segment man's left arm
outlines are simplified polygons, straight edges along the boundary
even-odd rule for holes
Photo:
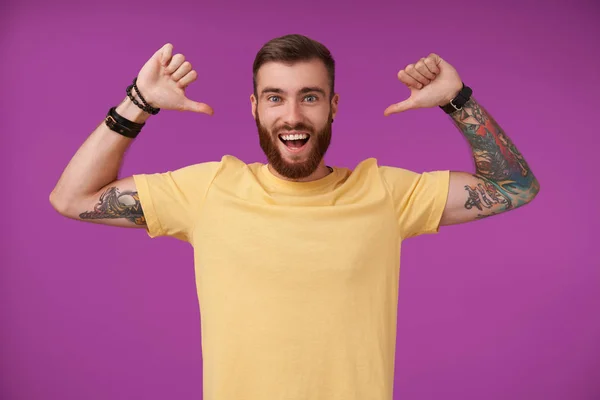
[[[467,140],[471,148],[476,167],[475,173],[451,171],[448,199],[439,225],[449,225],[467,222],[491,216],[515,209],[531,202],[539,192],[540,186],[523,156],[492,116],[475,98],[471,97],[460,110],[450,114],[451,119]]]
[[[539,192],[540,186],[524,158],[510,139],[490,114],[474,97],[470,96],[468,101],[460,109],[449,114],[453,123],[463,134],[471,147],[476,167],[475,173],[451,171],[448,198],[442,216],[440,225],[452,225],[471,221],[513,210],[531,202]],[[402,102],[389,106],[384,112],[385,116],[413,109],[444,106],[457,97],[463,87],[462,80],[455,69],[434,52],[427,57],[420,59],[417,63],[408,65],[398,73],[398,77],[411,91],[410,97]]]
[[[453,123],[467,139],[473,153],[476,169],[474,173],[450,171],[450,190],[440,225],[449,225],[472,221],[516,209],[532,201],[540,190],[540,185],[522,155],[500,126],[481,104],[472,97],[460,110],[450,114]]]

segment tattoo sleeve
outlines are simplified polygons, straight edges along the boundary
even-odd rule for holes
[[[117,187],[108,188],[100,197],[99,201],[95,206],[93,211],[87,211],[80,214],[79,218],[88,220],[95,219],[114,219],[123,218],[128,220],[136,225],[146,225],[145,219],[138,195],[138,192],[130,191],[120,192]]]
[[[466,185],[465,189],[468,194],[465,204],[466,209],[477,208],[480,212],[498,205],[503,205],[502,212],[522,206],[532,200],[539,191],[539,184],[522,155],[492,116],[472,97],[461,109],[450,115],[456,127],[461,131],[468,141],[472,150],[476,168],[476,177],[481,179],[477,186]],[[487,211],[482,217],[495,214]]]

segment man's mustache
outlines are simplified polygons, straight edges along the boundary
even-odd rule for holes
[[[311,133],[312,133],[314,132],[313,128],[303,123],[298,123],[293,126],[287,125],[285,125],[275,130],[279,133],[287,131],[307,131]]]

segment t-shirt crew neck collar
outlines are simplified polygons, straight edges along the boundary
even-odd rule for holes
[[[309,191],[312,192],[326,187],[336,180],[338,175],[339,169],[334,167],[330,167],[333,171],[324,177],[316,180],[305,182],[292,181],[280,178],[273,174],[269,169],[268,164],[264,164],[260,169],[262,175],[268,182],[280,189],[290,192],[300,193]]]

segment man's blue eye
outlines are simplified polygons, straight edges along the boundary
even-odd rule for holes
[[[316,96],[312,95],[308,95],[310,96],[306,96],[306,99],[311,98],[315,99],[309,102],[313,102],[317,100]]]
[[[272,101],[274,99],[279,99],[279,96],[271,96],[267,99],[270,101]]]

